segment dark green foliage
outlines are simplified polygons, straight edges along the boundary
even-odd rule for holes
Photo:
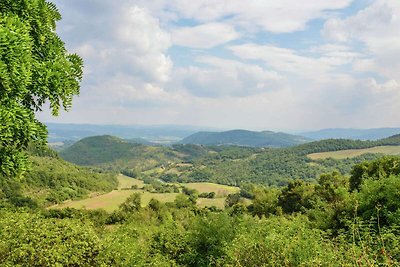
[[[231,207],[235,205],[240,203],[241,199],[241,195],[238,193],[234,193],[236,194],[229,194],[226,199],[225,202],[225,207]]]
[[[291,181],[284,189],[283,188],[278,200],[278,204],[282,209],[286,213],[303,212],[311,207],[311,200],[315,190],[314,185],[304,182],[300,180]]]
[[[205,192],[198,195],[200,198],[208,198],[212,199],[215,198],[216,194],[215,192]]]
[[[359,189],[361,185],[365,179],[373,179],[377,180],[392,175],[396,175],[400,174],[400,157],[396,157],[392,156],[392,157],[387,156],[373,161],[369,161],[363,162],[354,166],[353,170],[351,171],[350,184],[350,189],[353,190]]]

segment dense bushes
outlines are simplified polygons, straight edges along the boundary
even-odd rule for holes
[[[62,219],[64,220],[45,218],[37,214],[22,212],[12,212],[1,210],[0,225],[0,261],[2,266],[94,266],[98,262],[97,258],[102,248],[100,240],[94,231],[92,226],[78,220],[70,219]]]

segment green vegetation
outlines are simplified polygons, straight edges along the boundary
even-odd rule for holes
[[[178,194],[176,193],[155,193],[145,192],[138,190],[114,190],[108,193],[100,195],[85,199],[67,202],[53,207],[58,208],[95,209],[103,209],[106,211],[111,212],[117,210],[120,205],[125,201],[134,193],[140,193],[142,201],[140,205],[147,206],[151,199],[155,199],[162,202],[174,202],[175,198]]]
[[[0,167],[0,266],[274,266],[400,266],[400,157],[369,154],[343,159],[310,159],[307,154],[334,151],[400,145],[400,135],[376,141],[325,140],[282,149],[227,146],[213,146],[177,145],[170,147],[153,147],[131,143],[111,136],[92,137],[84,139],[65,150],[61,155],[72,162],[92,167],[79,167],[61,160],[55,152],[42,146],[46,136],[44,128],[35,118],[34,114],[48,99],[53,113],[57,114],[61,104],[65,110],[70,106],[72,96],[78,93],[82,62],[78,56],[67,54],[62,42],[55,33],[55,22],[61,18],[54,5],[43,0],[8,0],[0,2]],[[58,209],[45,209],[51,204],[57,204]],[[116,176],[117,171],[132,177]],[[27,169],[28,155],[32,166]],[[210,184],[211,180],[225,185]],[[62,207],[87,207],[82,209]]]
[[[93,165],[98,166],[100,165],[109,170],[114,170],[121,171],[125,166],[142,171],[153,168],[176,158],[177,158],[177,154],[166,147],[159,147],[147,146],[131,142],[112,136],[105,136],[87,137],[75,143],[66,149],[60,152],[60,156],[73,163],[80,165]]]
[[[286,147],[300,144],[305,143],[311,141],[311,139],[279,132],[279,133],[268,131],[257,132],[244,130],[230,130],[232,131],[220,132],[199,132],[189,136],[183,139],[180,143],[185,144],[212,145],[232,145],[254,147]]]
[[[321,175],[316,184],[297,180],[281,188],[274,188],[253,185],[247,188],[253,196],[252,204],[241,201],[236,194],[231,194],[226,201],[226,210],[197,207],[191,198],[197,193],[189,188],[185,194],[178,194],[173,202],[165,203],[152,199],[147,206],[143,205],[143,193],[133,193],[111,214],[98,211],[68,209],[54,210],[39,210],[3,209],[0,221],[0,261],[5,266],[23,265],[34,266],[52,266],[56,265],[77,266],[304,266],[398,266],[400,262],[400,173],[400,157],[386,157],[376,160],[355,165],[350,178],[337,172]],[[359,181],[359,187],[353,187],[354,181]]]
[[[62,202],[71,199],[78,199],[85,198],[92,192],[103,193],[108,192],[117,187],[118,183],[115,173],[110,173],[86,167],[79,167],[60,159],[54,151],[35,147],[29,147],[29,160],[31,163],[31,167],[24,177],[19,179],[13,178],[8,178],[0,175],[0,205],[8,205],[25,206],[28,202],[30,206],[47,206]]]
[[[70,108],[73,96],[79,94],[79,83],[82,78],[82,59],[74,54],[68,54],[61,39],[56,34],[56,21],[60,20],[61,16],[54,4],[43,0],[2,0],[0,4],[0,128],[0,174],[9,178],[23,174],[28,169],[27,162],[27,157],[24,151],[30,142],[45,145],[47,134],[46,127],[35,118],[35,112],[41,109],[45,102],[49,103],[53,115],[58,115],[60,107],[66,110]]]
[[[121,175],[119,175],[118,178],[119,184],[118,189],[105,194],[99,194],[83,199],[61,203],[52,207],[60,209],[60,208],[95,209],[103,209],[109,212],[115,211],[123,203],[134,193],[140,193],[141,197],[141,205],[144,207],[148,205],[152,199],[154,199],[162,203],[173,202],[180,191],[187,193],[188,195],[192,194],[196,194],[197,204],[201,207],[210,207],[214,206],[223,210],[225,203],[225,199],[229,194],[238,193],[240,188],[210,183],[200,183],[178,184],[174,184],[178,190],[169,192],[161,192],[154,189],[157,187],[151,187],[152,190],[148,190],[150,184],[144,184],[143,181]],[[142,190],[137,189],[142,187]]]
[[[144,180],[162,181],[170,183],[209,182],[242,187],[243,184],[252,183],[270,185],[284,185],[294,179],[298,179],[310,181],[315,181],[321,173],[331,172],[337,170],[342,174],[349,174],[352,166],[365,160],[372,160],[383,155],[369,153],[350,158],[338,159],[331,158],[323,159],[312,159],[306,155],[329,151],[340,151],[344,149],[360,149],[369,148],[375,151],[392,153],[386,148],[390,145],[395,150],[400,143],[400,137],[396,136],[376,141],[336,140],[332,139],[309,143],[289,148],[258,148],[230,146],[175,145],[171,147],[155,147],[133,144],[118,138],[109,136],[84,138],[61,153],[62,157],[72,162],[83,165],[93,165],[102,169],[120,172],[128,176]]]

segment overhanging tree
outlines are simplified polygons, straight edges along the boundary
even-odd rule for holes
[[[53,115],[58,115],[60,108],[67,110],[71,107],[72,97],[79,94],[80,84],[82,77],[83,60],[77,55],[68,53],[63,42],[56,33],[56,22],[62,18],[54,4],[43,0],[1,0],[0,5],[0,174],[9,177],[14,177],[23,173],[27,167],[27,158],[24,152],[28,144],[33,142],[42,145],[46,143],[47,135],[46,127],[36,119],[35,112],[40,111],[45,103],[48,102]]]

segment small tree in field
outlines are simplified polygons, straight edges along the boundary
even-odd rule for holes
[[[55,32],[56,22],[62,18],[55,5],[44,0],[1,0],[0,5],[0,150],[0,174],[7,177],[14,177],[23,173],[27,167],[27,158],[24,152],[29,143],[45,144],[47,136],[46,127],[35,118],[35,112],[41,110],[44,104],[48,102],[53,115],[58,115],[60,108],[67,110],[71,107],[72,97],[79,93],[79,84],[82,78],[83,61],[77,54],[68,54],[62,41]]]

